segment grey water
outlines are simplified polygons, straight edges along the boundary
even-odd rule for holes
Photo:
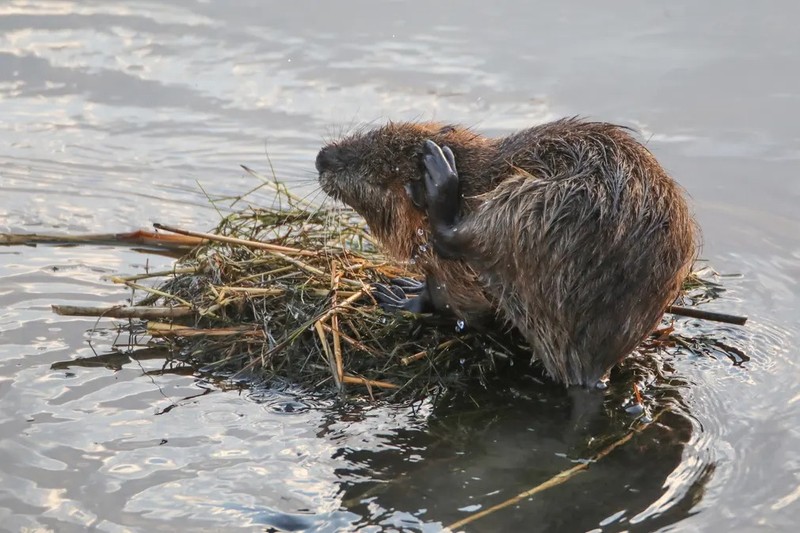
[[[633,126],[689,195],[703,233],[703,259],[721,274],[725,292],[704,308],[749,316],[746,327],[714,326],[706,332],[750,357],[745,363],[718,354],[662,354],[675,399],[675,413],[570,481],[464,526],[468,531],[796,531],[800,518],[800,58],[800,4],[791,1],[557,2],[256,1],[4,0],[0,5],[0,232],[99,233],[127,231],[159,222],[206,230],[220,218],[206,196],[237,195],[257,185],[238,165],[277,175],[315,198],[314,156],[324,142],[354,128],[394,120],[433,120],[466,124],[487,135],[500,135],[562,116],[579,115]],[[570,403],[563,390],[534,383],[513,396],[492,390],[405,405],[331,402],[287,387],[227,391],[195,373],[160,372],[165,360],[125,357],[98,365],[70,363],[104,353],[118,339],[110,321],[55,316],[50,304],[107,305],[122,303],[131,295],[102,276],[169,267],[172,259],[116,247],[0,247],[0,529],[10,531],[437,530],[518,494],[585,459],[564,432]],[[267,191],[246,198],[253,205],[270,203]]]

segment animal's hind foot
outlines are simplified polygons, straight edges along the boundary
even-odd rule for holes
[[[424,201],[431,227],[434,248],[440,256],[453,259],[462,257],[465,252],[460,244],[457,225],[457,219],[461,206],[460,189],[454,154],[448,146],[441,148],[432,140],[426,140],[423,147],[423,163],[425,167],[424,186],[425,197]]]

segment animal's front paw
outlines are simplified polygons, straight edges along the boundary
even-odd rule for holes
[[[425,202],[433,231],[450,229],[455,225],[460,206],[459,180],[453,153],[448,146],[441,148],[430,139],[424,142],[423,153],[423,161],[425,168],[424,184],[425,192]]]

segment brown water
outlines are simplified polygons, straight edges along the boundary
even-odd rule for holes
[[[751,316],[747,328],[705,326],[704,331],[749,355],[741,366],[714,351],[705,356],[663,355],[674,413],[573,480],[467,526],[469,530],[597,531],[795,531],[800,518],[800,213],[800,62],[799,3],[787,0],[762,4],[738,1],[647,3],[410,2],[116,1],[5,1],[0,4],[0,231],[67,233],[122,231],[159,221],[205,229],[218,218],[197,182],[211,195],[238,194],[256,184],[237,168],[242,163],[268,173],[267,150],[278,175],[313,193],[313,159],[324,140],[354,125],[397,119],[435,119],[468,124],[487,134],[500,134],[560,116],[580,114],[640,128],[653,151],[691,194],[704,235],[704,256],[720,272],[742,274],[723,281],[728,290],[707,308]],[[569,397],[557,388],[535,383],[516,391],[482,391],[404,406],[343,405],[310,397],[288,387],[225,393],[201,377],[162,370],[160,356],[138,362],[119,355],[105,366],[55,364],[107,352],[117,336],[108,322],[91,335],[95,321],[51,315],[50,303],[121,304],[130,295],[100,278],[105,274],[166,267],[170,260],[118,248],[0,248],[0,530],[102,531],[415,529],[432,531],[535,486],[586,455],[568,430]],[[622,412],[609,426],[628,424]]]

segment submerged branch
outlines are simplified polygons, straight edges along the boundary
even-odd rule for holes
[[[743,325],[747,322],[747,317],[743,316],[727,314],[703,310],[695,308],[690,308],[672,305],[667,308],[666,312],[671,314],[695,318],[732,324],[739,325]]]
[[[538,493],[561,484],[567,481],[588,468],[611,453],[616,449],[628,442],[636,435],[652,425],[660,416],[663,412],[655,416],[652,421],[629,432],[622,437],[598,452],[588,461],[577,464],[571,468],[564,470],[542,483],[530,489],[491,507],[472,514],[446,527],[450,530],[458,530],[464,526],[504,508],[514,505]]]

